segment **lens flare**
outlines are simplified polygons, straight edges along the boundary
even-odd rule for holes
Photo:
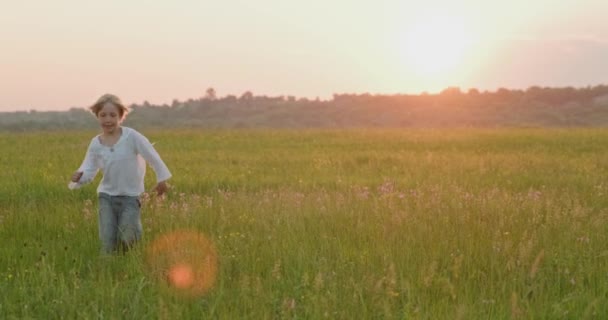
[[[192,267],[188,264],[178,264],[170,268],[168,275],[170,282],[173,286],[179,289],[185,289],[191,287],[194,281],[194,277]]]
[[[192,230],[181,230],[162,235],[153,241],[146,251],[146,263],[152,275],[163,284],[180,293],[191,296],[199,296],[208,292],[214,285],[217,275],[217,254],[213,243],[200,233]]]

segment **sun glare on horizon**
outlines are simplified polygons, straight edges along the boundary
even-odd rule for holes
[[[467,29],[464,19],[459,17],[455,14],[443,13],[433,11],[426,14],[422,14],[415,19],[408,22],[403,26],[401,38],[398,44],[402,64],[409,70],[413,72],[418,76],[426,79],[441,82],[452,75],[458,69],[464,67],[466,56],[470,54],[473,36],[471,30]]]

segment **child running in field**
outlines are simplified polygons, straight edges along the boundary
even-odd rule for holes
[[[103,177],[97,189],[99,200],[99,235],[104,253],[112,253],[119,249],[126,250],[142,237],[142,229],[139,197],[144,191],[144,179],[147,161],[155,171],[157,180],[155,190],[159,196],[167,191],[166,180],[171,177],[171,173],[147,138],[135,130],[121,125],[128,111],[117,96],[105,93],[90,109],[96,117],[103,132],[91,140],[83,162],[79,169],[72,175],[69,189],[76,189],[92,181],[100,168],[103,173]]]

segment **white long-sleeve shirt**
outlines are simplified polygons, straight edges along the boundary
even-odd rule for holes
[[[79,169],[83,174],[78,183],[70,183],[69,187],[72,189],[79,188],[93,180],[101,168],[104,175],[96,191],[111,195],[138,196],[144,192],[144,178],[146,170],[146,160],[156,173],[157,182],[169,179],[171,174],[167,167],[147,138],[135,130],[127,127],[122,127],[122,134],[118,141],[111,147],[101,144],[99,135],[92,139],[83,162]]]

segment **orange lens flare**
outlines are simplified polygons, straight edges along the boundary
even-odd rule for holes
[[[165,234],[154,240],[147,249],[146,254],[146,263],[153,276],[162,283],[166,283],[171,288],[181,293],[192,296],[199,296],[208,292],[214,285],[217,275],[218,268],[217,261],[217,254],[213,243],[204,236],[196,231],[186,230],[182,230]]]
[[[192,268],[189,264],[178,264],[172,267],[171,267],[168,273],[168,277],[171,284],[175,287],[179,289],[185,289],[189,288],[193,285],[194,281],[194,276]]]

